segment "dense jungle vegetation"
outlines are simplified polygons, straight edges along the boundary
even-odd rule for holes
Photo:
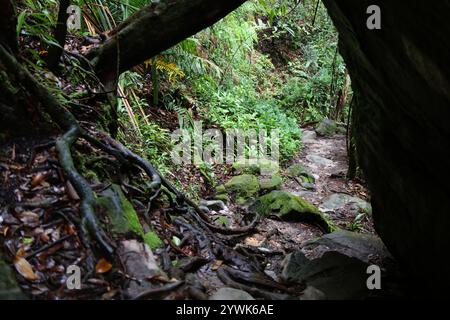
[[[344,64],[337,50],[338,36],[321,1],[260,0],[248,2],[217,23],[154,57],[150,57],[144,63],[121,75],[118,87],[118,109],[120,121],[119,138],[134,150],[147,157],[164,173],[177,172],[169,157],[171,146],[170,132],[178,128],[192,130],[194,121],[203,121],[203,128],[227,128],[279,130],[281,160],[285,162],[295,155],[301,147],[301,125],[317,122],[326,117],[343,122],[347,120],[351,91]],[[27,43],[24,53],[30,66],[37,72],[43,72],[46,65],[47,47],[58,42],[48,31],[56,24],[59,1],[29,1],[21,2],[17,30],[21,41]],[[150,2],[140,0],[121,1],[71,1],[81,7],[82,21],[81,30],[69,30],[67,48],[76,47],[83,37],[96,39],[99,35],[106,34],[115,26]],[[63,71],[73,83],[82,85],[86,77],[79,66],[75,64]],[[77,99],[81,91],[80,87],[75,86],[67,93],[55,92],[62,101]],[[214,183],[214,169],[208,164],[199,165],[199,172],[206,180]],[[195,196],[198,191],[197,181],[189,185],[191,195]],[[80,50],[88,50],[85,45]],[[55,81],[47,76],[47,81]]]

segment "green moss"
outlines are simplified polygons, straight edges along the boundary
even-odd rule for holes
[[[337,124],[333,121],[329,119],[326,118],[322,120],[322,121],[318,126],[316,129],[317,134],[321,136],[325,136],[327,137],[331,136],[335,134],[337,130]]]
[[[111,221],[110,228],[113,233],[120,234],[126,234],[131,232],[142,237],[144,236],[144,231],[136,212],[131,204],[125,196],[119,186],[113,184],[110,188],[106,189],[97,200],[98,204],[105,209],[106,213]]]
[[[294,178],[301,177],[303,182],[314,183],[315,179],[313,175],[308,172],[301,164],[295,164],[287,168],[287,172],[288,176]]]
[[[245,200],[257,194],[259,190],[259,183],[257,178],[254,175],[244,174],[243,175],[235,176],[224,185],[228,193],[232,193],[238,198],[242,198]]]
[[[162,241],[157,234],[153,231],[148,231],[143,237],[144,242],[153,250],[154,250],[161,246],[163,243]]]
[[[222,184],[216,187],[216,193],[219,194],[224,194],[226,193],[226,189],[225,185]]]
[[[263,190],[268,190],[270,191],[279,188],[283,182],[283,180],[281,176],[277,173],[269,178],[265,177],[260,178],[259,184],[260,182],[260,188]]]
[[[217,200],[221,200],[225,203],[228,203],[229,201],[230,200],[228,195],[226,194],[218,194],[213,198]]]
[[[304,167],[300,164],[296,163],[298,164],[291,165],[291,166],[287,168],[287,174],[291,177],[299,177],[302,173],[306,172],[305,171]]]
[[[335,226],[329,221],[327,217],[323,214],[314,206],[302,198],[285,191],[280,191],[276,190],[260,197],[258,199],[251,209],[264,217],[271,215],[275,215],[285,220],[300,221],[309,222],[317,225],[327,232],[331,232],[335,230]]]

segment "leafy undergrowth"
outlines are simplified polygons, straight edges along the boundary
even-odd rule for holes
[[[297,154],[302,146],[300,124],[317,120],[325,116],[346,117],[347,103],[339,113],[333,108],[339,92],[345,83],[345,68],[336,52],[337,40],[330,22],[322,8],[313,26],[311,20],[314,12],[307,6],[284,8],[277,6],[284,1],[272,1],[273,7],[250,1],[218,23],[120,76],[118,92],[119,130],[118,139],[138,154],[148,159],[162,174],[196,201],[213,195],[216,186],[228,180],[236,172],[231,165],[174,165],[170,155],[174,145],[170,135],[175,129],[183,129],[193,134],[195,121],[202,121],[205,128],[278,131],[280,138],[280,160],[284,164]],[[130,276],[125,269],[122,255],[112,258],[96,252],[95,270],[89,270],[86,263],[89,256],[79,238],[79,197],[62,172],[54,146],[55,136],[25,141],[14,141],[2,147],[5,152],[0,156],[2,195],[0,233],[6,253],[16,268],[21,286],[33,296],[42,299],[75,298],[131,298],[124,291]],[[211,260],[212,247],[206,236],[192,226],[195,222],[176,218],[181,214],[168,205],[171,199],[164,194],[152,203],[148,183],[140,170],[125,170],[117,161],[84,141],[76,143],[74,155],[78,169],[88,180],[97,196],[115,185],[119,187],[134,209],[132,232],[116,234],[112,228],[113,222],[100,207],[99,219],[117,248],[130,239],[138,239],[150,244],[166,276],[159,275],[147,280],[152,286],[166,285],[173,278],[184,278],[179,272],[191,272],[207,263],[214,264],[209,270],[216,271],[223,262],[258,270],[249,260],[245,249],[218,253],[231,261]],[[110,2],[101,7],[94,1],[80,1],[86,21],[95,21],[68,36],[63,57],[64,67],[58,77],[47,71],[45,61],[48,45],[55,41],[46,30],[55,23],[56,5],[54,1],[33,2],[21,1],[18,31],[22,56],[32,71],[70,111],[74,113],[86,129],[107,131],[110,115],[104,111],[109,102],[95,91],[99,82],[72,57],[95,46],[110,29],[146,3],[135,2],[133,7]],[[69,290],[66,285],[68,265],[79,265],[84,276],[82,290]],[[231,206],[235,210],[233,221],[217,221],[237,228],[246,226],[253,218],[252,214]],[[272,282],[266,279],[276,294],[297,293]],[[197,298],[186,287],[185,291],[172,294],[171,298]],[[237,239],[224,237],[228,243],[237,244]],[[214,250],[231,250],[227,245]],[[247,156],[254,151],[246,147]]]

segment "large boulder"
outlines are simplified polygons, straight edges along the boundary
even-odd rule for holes
[[[297,252],[293,257],[286,259],[283,272],[284,277],[293,282],[304,283],[314,288],[314,299],[320,299],[342,300],[353,299],[363,299],[368,296],[369,292],[367,285],[367,264],[355,258],[352,258],[338,252],[333,251],[329,251],[319,258],[310,260],[303,256],[302,252]],[[309,296],[313,292],[307,292]]]
[[[332,232],[335,228],[331,222],[328,219],[325,214],[321,213],[317,208],[302,198],[284,190],[276,190],[258,198],[256,202],[251,207],[252,210],[265,217],[272,215],[275,215],[284,220],[309,222],[318,226],[326,232]]]
[[[391,252],[402,264],[414,279],[416,284],[426,286],[419,291],[441,296],[450,296],[450,274],[447,263],[443,263],[443,255],[450,247],[448,232],[450,228],[450,172],[447,159],[450,148],[450,127],[448,123],[450,118],[450,69],[448,65],[448,49],[450,45],[449,1],[436,1],[431,5],[425,1],[410,3],[399,1],[347,0],[323,0],[339,32],[340,51],[345,61],[352,80],[352,86],[356,94],[353,101],[353,133],[356,143],[360,165],[371,190],[375,228]],[[378,5],[381,10],[381,30],[369,30],[366,25],[369,15],[365,13],[370,5]]]

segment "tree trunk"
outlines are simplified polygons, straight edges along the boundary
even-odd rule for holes
[[[241,5],[246,0],[229,0],[225,1],[209,0],[162,0],[141,9],[111,32],[110,37],[102,46],[94,49],[87,53],[86,57],[92,61],[101,80],[105,83],[115,82],[119,74],[171,47],[190,36],[213,24]]]
[[[17,54],[18,50],[16,32],[17,19],[14,6],[11,0],[0,0],[0,7],[2,8],[0,11],[0,18],[2,23],[0,25],[0,43],[7,47],[15,54]]]
[[[60,0],[58,15],[58,18],[54,34],[55,39],[59,46],[55,45],[50,45],[48,52],[47,63],[48,68],[53,72],[57,71],[58,64],[62,54],[65,42],[67,31],[67,26],[66,24],[69,16],[67,10],[70,4],[70,0]]]

